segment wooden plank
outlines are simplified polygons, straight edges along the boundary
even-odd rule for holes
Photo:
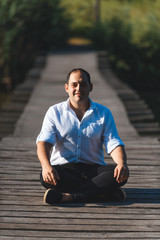
[[[107,202],[92,203],[74,204],[74,203],[70,205],[69,206],[75,207],[80,206],[85,207],[83,206],[105,207],[109,207],[114,206],[115,208],[120,206],[124,205],[127,207],[133,208],[137,207],[137,208],[142,204],[144,204],[144,208],[146,209],[153,208],[158,209],[159,207],[159,203],[160,203],[159,199],[145,198],[127,198],[123,204],[120,202]],[[16,206],[17,205],[29,206],[33,206],[33,210],[35,205],[40,207],[44,205],[45,207],[45,203],[43,201],[43,193],[41,198],[35,196],[34,198],[27,198],[27,201],[21,200],[17,200],[15,201],[2,199],[0,202],[1,205],[12,205],[12,208]],[[68,204],[55,204],[55,206],[67,207],[68,205]],[[28,189],[29,191],[29,186]]]
[[[116,214],[118,216],[126,214],[129,214],[131,217],[135,215],[142,217],[147,214],[160,215],[160,208],[157,206],[156,208],[153,204],[145,205],[141,204],[139,205],[134,203],[129,205],[125,204],[119,204],[115,205],[114,203],[107,204],[103,203],[95,204],[85,204],[85,205],[81,203],[74,204],[69,203],[67,204],[55,204],[54,206],[50,206],[42,204],[40,208],[39,205],[19,205],[13,204],[13,206],[11,205],[6,205],[0,206],[0,210],[2,214],[9,211],[11,215],[12,214],[16,212],[19,214],[21,212],[26,211],[31,215],[33,212],[45,214],[51,213],[53,217],[55,213],[64,213],[64,216],[66,216],[65,214],[73,213],[76,212],[76,214],[83,213],[90,213],[92,212],[94,218],[94,214],[106,214],[106,216],[109,214],[113,215],[115,218]]]
[[[10,226],[10,223],[13,227],[14,228],[18,228],[19,225],[22,224],[26,227],[32,229],[34,226],[35,223],[38,229],[42,226],[44,226],[41,228],[45,230],[44,224],[50,229],[49,225],[51,226],[55,225],[54,226],[56,227],[50,230],[57,230],[55,229],[58,226],[56,225],[61,226],[67,227],[68,225],[68,229],[73,228],[73,230],[75,225],[75,230],[81,228],[83,230],[89,229],[87,230],[94,228],[94,225],[97,225],[97,228],[101,231],[106,231],[110,229],[108,228],[112,228],[109,230],[117,229],[117,227],[121,228],[123,232],[124,230],[125,232],[128,227],[132,226],[132,231],[138,230],[138,228],[140,232],[142,228],[147,228],[147,226],[155,226],[151,228],[155,231],[157,230],[160,225],[160,221],[156,219],[143,219],[143,221],[138,219],[132,219],[128,220],[124,218],[122,222],[120,219],[95,219],[88,217],[87,219],[83,218],[74,218],[74,216],[70,218],[69,219],[67,215],[64,219],[60,214],[58,218],[50,217],[52,218],[46,217],[40,217],[42,218],[34,217],[19,217],[21,216],[15,217],[0,217],[1,225],[2,223],[2,228],[4,229],[7,224]],[[126,228],[125,230],[124,228],[124,224]],[[141,225],[141,228],[139,228],[139,225]],[[96,229],[92,230],[96,232]],[[106,229],[104,230],[105,225]],[[33,225],[31,228],[32,223]],[[90,215],[92,214],[91,212]]]
[[[147,240],[147,238],[152,239],[158,239],[159,237],[159,233],[153,232],[125,232],[121,231],[115,232],[90,232],[78,231],[80,232],[70,231],[65,231],[61,232],[57,231],[42,231],[44,230],[36,231],[26,231],[25,229],[21,230],[15,230],[15,229],[11,231],[5,230],[1,230],[2,234],[7,236],[11,236],[12,237],[14,235],[19,237],[23,237],[25,240],[25,236],[27,237],[31,237],[31,239],[34,239],[34,237],[39,238],[45,239],[47,240],[47,237],[53,239],[100,239],[143,239]]]
[[[149,226],[148,224],[144,225],[130,225],[130,227],[128,229],[126,226],[122,225],[98,225],[96,229],[95,227],[95,223],[94,225],[84,224],[74,224],[70,222],[67,223],[69,224],[63,224],[63,223],[59,225],[57,224],[43,224],[35,222],[35,223],[30,224],[30,223],[25,224],[21,223],[18,224],[14,223],[1,223],[1,228],[4,229],[20,230],[21,229],[30,230],[34,230],[43,231],[41,230],[48,231],[81,231],[90,232],[88,231],[97,232],[110,232],[114,231],[125,232],[149,232],[155,232],[159,231],[159,226],[157,225],[153,225]],[[142,220],[141,223],[143,222]]]
[[[53,212],[45,212],[45,217],[44,216],[44,212],[36,211],[28,212],[30,211],[19,211],[21,212],[16,211],[10,212],[12,211],[5,211],[5,213],[4,213],[0,211],[0,218],[1,216],[3,221],[4,219],[4,217],[11,218],[10,221],[15,222],[15,219],[12,217],[20,218],[21,220],[22,216],[24,218],[37,218],[37,214],[38,216],[38,218],[45,218],[46,221],[49,217],[49,219],[59,219],[68,217],[66,218],[69,219],[95,219],[99,220],[107,219],[109,222],[110,218],[111,220],[115,219],[120,220],[143,220],[143,219],[151,221],[152,219],[157,220],[159,220],[160,216],[160,212],[159,214],[146,214],[146,211],[140,214],[138,211],[136,215],[135,212],[127,213],[120,211],[122,212],[114,213],[107,213],[106,211],[102,213],[92,213],[91,209],[90,208],[88,212],[83,212],[83,213],[79,211],[72,212],[68,212],[67,210],[66,214],[62,209],[61,211],[55,210],[53,214]],[[25,219],[26,221],[28,220],[26,219]]]

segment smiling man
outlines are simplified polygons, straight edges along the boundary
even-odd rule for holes
[[[64,202],[78,202],[97,201],[101,200],[106,201],[119,201],[124,200],[126,196],[124,191],[120,187],[126,183],[129,176],[129,171],[127,165],[123,141],[119,138],[113,117],[109,109],[104,106],[94,102],[89,98],[89,94],[92,90],[93,86],[88,72],[81,68],[77,68],[69,72],[67,76],[67,82],[65,85],[65,89],[69,96],[68,100],[50,107],[45,116],[40,134],[37,138],[37,154],[42,167],[42,171],[40,177],[42,185],[47,189],[44,195],[44,201],[49,204]],[[113,165],[105,164],[103,152],[103,144],[115,163]]]

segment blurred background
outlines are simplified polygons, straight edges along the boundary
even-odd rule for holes
[[[69,45],[84,45],[96,50],[105,50],[107,53],[109,64],[116,75],[122,80],[126,82],[133,88],[137,90],[139,94],[148,104],[154,113],[160,123],[160,13],[160,0],[68,0],[0,0],[0,107],[9,99],[12,92],[16,86],[24,81],[27,72],[32,66],[37,55],[56,50],[63,49]]]

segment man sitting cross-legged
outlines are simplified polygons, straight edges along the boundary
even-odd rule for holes
[[[37,138],[37,153],[42,167],[41,178],[42,185],[47,189],[44,196],[44,201],[49,204],[65,202],[83,202],[104,200],[113,201],[125,200],[125,193],[120,187],[126,183],[129,176],[129,171],[127,165],[123,141],[119,138],[113,117],[109,109],[104,106],[94,102],[89,98],[89,94],[92,90],[93,86],[88,72],[83,69],[79,68],[69,72],[67,76],[67,81],[65,85],[65,89],[69,96],[68,100],[55,105],[51,106],[47,112],[44,119],[41,131]],[[105,163],[103,153],[103,144],[107,152],[112,158],[115,164],[109,165]]]

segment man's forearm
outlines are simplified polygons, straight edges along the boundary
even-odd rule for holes
[[[110,155],[111,155],[112,158],[118,166],[118,164],[123,165],[127,165],[127,157],[123,146],[119,146],[113,150]]]
[[[42,168],[45,167],[49,166],[50,164],[50,160],[49,162],[50,157],[50,153],[52,146],[50,143],[44,142],[40,141],[42,142],[38,142],[37,147],[37,154],[42,167]]]

